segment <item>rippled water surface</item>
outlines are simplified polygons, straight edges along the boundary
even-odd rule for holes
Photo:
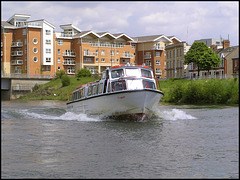
[[[139,121],[102,119],[98,117],[88,117],[83,114],[78,114],[67,112],[65,102],[59,101],[3,101],[1,109],[1,174],[2,178],[120,178],[239,178],[239,107],[221,106],[183,106],[163,105],[159,104],[156,118]]]

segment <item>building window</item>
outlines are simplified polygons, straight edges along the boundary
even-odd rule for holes
[[[63,40],[58,40],[58,45],[63,45]]]
[[[38,49],[35,47],[34,46],[33,51],[35,54],[38,52]]]
[[[51,62],[51,58],[46,58],[46,62]]]
[[[46,53],[48,54],[51,54],[51,49],[46,49]]]
[[[33,61],[36,63],[38,60],[39,59],[35,56],[34,58],[33,56]]]
[[[27,30],[25,29],[22,30],[22,35],[26,35],[27,34]]]
[[[99,58],[96,58],[96,62],[100,61],[99,60]]]
[[[58,68],[59,71],[61,69],[59,65]]]
[[[46,66],[45,70],[47,71],[51,71],[51,66]]]
[[[156,57],[160,57],[160,52],[157,51],[156,53]]]
[[[133,44],[131,45],[132,49],[136,49],[136,44]]]
[[[104,56],[105,56],[105,50],[101,50],[101,55]]]
[[[103,58],[102,57],[101,62],[105,62],[105,59]]]
[[[90,58],[84,58],[83,61],[86,62],[92,62],[92,59]]]
[[[33,40],[34,45],[35,44],[39,43],[38,42],[38,41],[35,37]]]
[[[160,60],[156,60],[156,65],[160,65]]]
[[[59,57],[58,59],[58,63],[61,63],[61,59]]]
[[[46,35],[51,35],[51,30],[46,30],[45,33],[46,31]]]
[[[62,50],[58,49],[58,55],[61,55],[61,51]]]
[[[110,56],[114,56],[114,51],[112,50],[110,50]]]
[[[46,44],[51,45],[51,40],[46,40]]]

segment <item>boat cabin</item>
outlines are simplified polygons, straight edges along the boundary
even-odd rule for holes
[[[130,91],[137,90],[150,89],[157,90],[156,83],[152,70],[149,67],[145,66],[129,66],[117,65],[119,66],[114,66],[107,70],[103,72],[100,80],[95,82],[85,84],[78,88],[71,94],[72,96],[72,101],[80,100],[86,98],[97,96],[108,93],[113,93],[121,91]],[[68,100],[69,102],[69,97],[70,93],[68,96]]]

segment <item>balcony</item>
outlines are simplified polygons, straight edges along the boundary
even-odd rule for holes
[[[74,60],[64,60],[63,63],[63,65],[76,65],[76,61]]]
[[[151,59],[151,54],[147,54],[149,55],[144,55],[144,59]]]
[[[163,46],[154,46],[153,45],[152,50],[164,50],[166,48]]]
[[[11,65],[23,65],[23,60],[12,60],[11,63]]]
[[[76,53],[72,52],[65,52],[64,51],[63,56],[68,57],[76,57]]]
[[[127,54],[123,53],[123,55],[122,53],[120,57],[123,58],[133,58],[135,56],[132,54]]]
[[[23,46],[23,42],[12,42],[11,47],[22,47]]]
[[[75,69],[67,69],[67,74],[75,74]]]
[[[84,52],[84,56],[93,57],[97,57],[98,56],[98,52]]]
[[[22,56],[23,55],[23,51],[12,51],[11,54],[11,56]]]
[[[116,44],[111,44],[97,43],[91,43],[91,46],[94,47],[103,47],[116,48],[123,48],[124,45]]]

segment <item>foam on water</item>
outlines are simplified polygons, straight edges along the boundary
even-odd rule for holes
[[[102,121],[96,117],[89,117],[85,114],[77,114],[73,112],[65,112],[64,114],[60,115],[49,115],[43,114],[32,112],[28,112],[28,110],[23,110],[18,112],[28,118],[42,119],[49,120],[68,120],[85,121]]]
[[[164,119],[165,120],[174,120],[172,121],[179,120],[193,119],[197,119],[197,118],[188,114],[182,110],[177,109],[173,109],[171,110],[166,110],[158,112],[158,116]]]

